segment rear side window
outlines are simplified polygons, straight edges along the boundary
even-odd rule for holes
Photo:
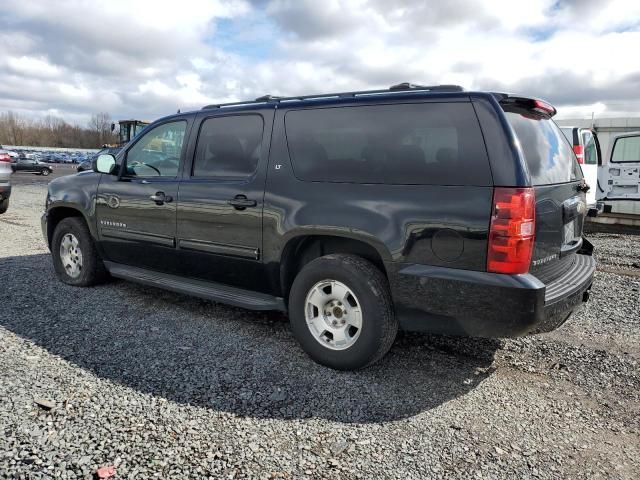
[[[491,176],[483,140],[472,104],[462,103],[428,103],[326,108],[288,111],[285,118],[287,140],[295,174],[300,180],[311,181],[392,184],[481,185],[491,185]]]
[[[192,177],[209,177],[233,179],[240,179],[252,176],[256,171],[260,155],[263,132],[263,121],[260,115],[237,115],[209,118],[203,122],[200,129],[192,173]]]
[[[533,185],[544,185],[562,183],[578,180],[582,178],[582,174],[570,144],[564,135],[553,121],[547,117],[513,108],[515,109],[505,109],[506,116],[516,135],[525,158]]]
[[[618,138],[615,142],[611,161],[616,163],[633,162],[640,162],[640,136],[633,136],[631,137],[624,137]]]

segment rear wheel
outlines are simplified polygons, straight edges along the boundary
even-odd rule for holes
[[[0,214],[2,214],[6,212],[9,206],[9,198],[5,198],[4,200],[0,201]]]
[[[293,333],[304,349],[316,362],[340,370],[351,370],[366,367],[383,357],[389,350],[397,334],[398,325],[393,308],[386,278],[374,265],[362,258],[354,255],[335,254],[318,258],[307,264],[298,274],[291,289],[289,301],[289,314]]]
[[[43,176],[47,176],[51,173],[49,169],[45,169],[41,171],[41,173]]]
[[[51,245],[54,267],[58,278],[65,283],[76,286],[86,287],[99,283],[107,277],[107,273],[103,263],[96,249],[90,233],[84,221],[77,217],[70,217],[62,220],[55,228]]]

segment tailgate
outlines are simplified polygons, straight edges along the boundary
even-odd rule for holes
[[[521,105],[507,105],[502,108],[516,136],[527,165],[536,200],[535,239],[530,271],[545,284],[559,277],[573,266],[576,253],[582,245],[582,232],[586,210],[586,201],[583,175],[571,146],[561,131],[548,115],[534,111]]]
[[[539,186],[535,187],[536,203],[536,221],[535,240],[530,272],[543,282],[547,283],[559,277],[573,265],[572,258],[582,245],[582,232],[586,211],[586,204],[585,193],[579,191],[582,182],[570,182],[572,183]]]

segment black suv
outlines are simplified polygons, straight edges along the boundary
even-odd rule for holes
[[[456,86],[425,87],[403,84],[383,90],[282,98],[268,96],[247,102],[208,106],[199,111],[168,116],[153,123],[117,155],[99,155],[92,170],[50,182],[42,228],[59,278],[70,285],[89,286],[109,275],[255,310],[288,311],[294,335],[313,359],[336,369],[356,369],[377,361],[389,350],[399,329],[477,336],[516,336],[558,328],[588,296],[595,268],[591,244],[582,237],[586,186],[571,146],[551,118],[556,110],[544,101],[499,93],[468,92]]]

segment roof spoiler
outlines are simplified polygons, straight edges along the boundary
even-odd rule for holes
[[[556,108],[546,101],[540,99],[517,96],[501,93],[495,95],[498,101],[502,105],[510,105],[517,106],[531,110],[537,113],[553,117],[557,112]]]

